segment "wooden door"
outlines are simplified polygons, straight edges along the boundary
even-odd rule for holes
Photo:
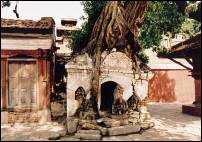
[[[14,107],[15,106],[19,106],[28,107],[32,105],[32,104],[36,104],[37,100],[36,95],[37,94],[36,89],[36,76],[37,72],[36,67],[36,63],[33,61],[12,61],[10,62],[9,63],[9,105]]]

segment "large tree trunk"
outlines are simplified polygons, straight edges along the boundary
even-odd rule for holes
[[[139,38],[141,24],[143,20],[144,14],[147,8],[147,1],[129,1],[125,2],[119,1],[108,1],[106,5],[103,9],[100,16],[96,22],[93,29],[89,43],[87,45],[86,49],[93,60],[92,82],[91,83],[92,87],[91,92],[91,97],[93,98],[94,102],[97,102],[97,97],[99,86],[100,67],[101,63],[101,53],[105,50],[110,50],[115,48],[119,51],[123,52],[130,58],[131,58],[134,63],[134,68],[133,66],[134,71],[138,71],[139,67],[137,63],[137,59],[135,55],[136,50],[140,47],[138,38]],[[95,104],[95,108],[97,111],[97,103]]]

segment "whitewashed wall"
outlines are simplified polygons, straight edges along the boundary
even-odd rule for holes
[[[49,37],[40,39],[41,38],[27,38],[20,37],[16,38],[1,38],[1,49],[8,49],[13,50],[11,49],[18,50],[16,49],[25,50],[33,50],[41,48],[42,49],[50,49],[52,45],[52,39],[50,38]]]
[[[90,58],[89,58],[87,54],[85,54],[77,57],[72,61],[67,64],[66,67],[68,73],[67,80],[67,118],[75,114],[75,113],[78,108],[78,103],[75,99],[75,92],[79,86],[83,87],[87,93],[89,93],[91,86],[90,87],[91,76],[92,62]]]
[[[101,102],[101,84],[102,84],[109,81],[114,81],[124,89],[123,93],[123,97],[126,101],[127,100],[133,95],[133,89],[132,84],[134,84],[137,92],[137,94],[142,101],[147,95],[148,93],[148,86],[147,75],[146,73],[142,75],[144,77],[141,79],[139,79],[139,75],[135,75],[135,79],[133,74],[132,67],[132,62],[124,53],[118,52],[113,52],[109,54],[108,55],[105,51],[102,55],[102,63],[101,67],[100,84],[98,96],[98,108],[100,108]],[[75,99],[75,92],[79,86],[81,86],[89,93],[91,86],[90,84],[91,78],[92,60],[87,56],[89,55],[85,54],[77,57],[72,61],[67,64],[66,67],[68,73],[67,82],[67,117],[71,116],[75,113],[77,108],[78,108],[78,103]]]

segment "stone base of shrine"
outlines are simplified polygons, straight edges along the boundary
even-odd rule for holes
[[[194,115],[197,116],[201,116],[201,104],[196,105],[198,104],[191,104],[189,105],[182,105],[182,112],[188,114]]]

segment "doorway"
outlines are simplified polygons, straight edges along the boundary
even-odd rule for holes
[[[101,101],[100,110],[105,111],[111,112],[112,108],[112,105],[114,101],[114,92],[118,84],[117,83],[112,81],[110,81],[103,83],[101,86]]]

